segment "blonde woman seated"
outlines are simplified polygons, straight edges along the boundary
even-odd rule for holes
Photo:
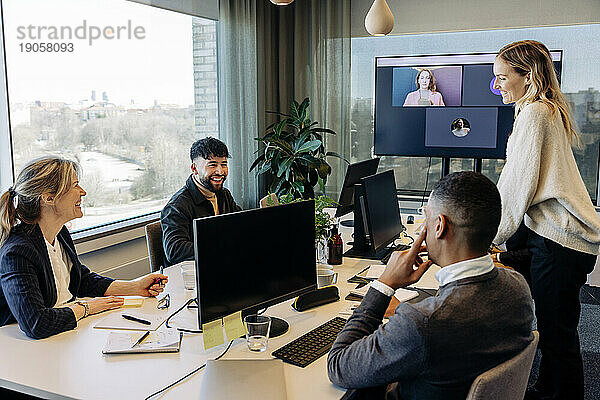
[[[418,73],[415,80],[416,82],[417,90],[409,93],[405,99],[404,106],[445,106],[441,93],[436,91],[436,83],[434,75],[429,69],[423,68]]]
[[[18,175],[15,185],[0,196],[0,326],[16,322],[27,336],[38,339],[76,328],[78,319],[123,306],[124,298],[115,296],[131,295],[154,296],[163,291],[162,284],[168,277],[155,273],[132,281],[118,281],[93,273],[79,261],[73,242],[65,224],[69,221],[83,216],[81,202],[86,193],[79,185],[77,163],[57,157],[45,157],[29,162]],[[94,297],[87,301],[76,300],[83,297]]]

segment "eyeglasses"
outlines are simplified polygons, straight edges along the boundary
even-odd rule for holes
[[[166,294],[164,297],[159,300],[157,305],[157,309],[165,309],[169,308],[170,304],[170,294]]]

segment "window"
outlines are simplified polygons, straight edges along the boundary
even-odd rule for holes
[[[351,73],[352,93],[351,136],[352,143],[351,152],[352,162],[371,157],[373,142],[374,56],[494,52],[510,42],[525,39],[539,40],[552,49],[564,50],[561,87],[570,102],[584,147],[573,150],[582,176],[592,200],[597,203],[600,130],[600,71],[597,67],[600,57],[600,42],[592,38],[600,36],[600,24],[585,25],[469,32],[358,38],[352,38],[352,69]],[[380,169],[394,168],[398,188],[402,193],[422,192],[427,184],[428,191],[441,175],[441,158],[383,157]],[[504,164],[503,160],[483,160],[482,172],[496,182]],[[451,171],[472,169],[473,160],[455,160],[451,162]]]
[[[189,173],[189,147],[194,140],[209,135],[218,136],[216,22],[121,0],[34,0],[30,1],[8,0],[3,3],[7,80],[14,169],[16,174],[24,164],[33,158],[48,154],[57,154],[78,160],[82,167],[81,185],[88,192],[83,201],[84,218],[71,221],[69,229],[77,231],[158,211],[184,183]]]

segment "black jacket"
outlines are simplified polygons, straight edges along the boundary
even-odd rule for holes
[[[38,339],[76,328],[77,324],[73,311],[69,307],[53,308],[57,299],[56,286],[50,260],[44,238],[39,226],[21,223],[14,227],[0,250],[0,326],[17,322],[27,336]],[[73,242],[67,228],[63,227],[56,238],[60,243],[72,263],[69,290],[76,297],[92,297],[103,296],[113,279],[104,277],[92,272],[78,260]]]
[[[163,235],[163,246],[167,262],[171,265],[186,260],[194,260],[193,229],[193,219],[215,215],[211,202],[199,191],[191,174],[184,187],[174,194],[161,212],[161,223]],[[218,206],[220,214],[224,214],[241,210],[234,200],[231,194],[226,188],[216,193]]]

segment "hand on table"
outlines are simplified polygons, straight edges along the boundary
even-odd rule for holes
[[[401,287],[407,286],[418,281],[421,277],[433,263],[429,260],[425,261],[418,255],[427,248],[423,245],[427,229],[423,227],[419,235],[409,250],[398,252],[394,252],[390,258],[384,271],[378,280],[395,290]]]
[[[121,307],[124,303],[124,297],[108,296],[105,297],[99,297],[93,298],[87,301],[89,308],[89,315],[96,314],[105,311]]]

